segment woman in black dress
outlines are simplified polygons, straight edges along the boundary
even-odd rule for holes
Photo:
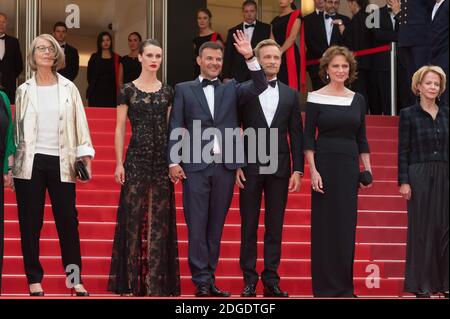
[[[401,110],[399,127],[398,162],[398,180],[400,187],[400,192],[407,201],[408,217],[408,228],[405,279],[404,290],[415,294],[419,298],[430,298],[431,294],[442,293],[448,298],[449,286],[449,175],[448,171],[449,145],[449,107],[439,107],[435,100],[445,91],[446,81],[446,75],[440,67],[432,66],[424,66],[414,74],[412,81],[412,91],[421,98],[415,105]]]
[[[201,45],[207,42],[217,42],[224,46],[224,43],[222,35],[212,30],[212,14],[209,9],[204,8],[197,10],[198,36],[193,39],[194,53],[194,79],[200,75],[200,68],[197,63],[197,59]]]
[[[4,245],[4,186],[13,188],[12,169],[15,151],[15,144],[13,138],[13,127],[11,113],[10,103],[6,93],[2,91],[2,87],[0,83],[0,166],[3,171],[3,178],[0,178],[0,294],[1,296],[2,278],[3,255]]]
[[[87,97],[89,106],[96,107],[117,107],[117,94],[119,86],[119,71],[120,57],[113,51],[112,36],[107,32],[102,32],[98,35],[97,42],[97,52],[92,55],[88,63],[87,78],[88,82]]]
[[[333,46],[326,51],[320,62],[320,75],[328,85],[318,91],[309,94],[307,103],[304,142],[305,155],[310,167],[312,192],[311,219],[311,257],[313,293],[315,297],[354,297],[353,270],[357,216],[358,187],[365,188],[359,181],[359,155],[367,171],[371,171],[369,147],[366,137],[365,118],[366,105],[363,96],[346,88],[355,78],[356,62],[352,54],[347,48]],[[318,136],[316,141],[316,127],[318,131]]]
[[[119,95],[115,144],[117,165],[115,175],[116,182],[122,185],[116,227],[108,289],[115,293],[127,296],[180,296],[180,286],[177,239],[175,199],[173,187],[168,177],[168,168],[166,152],[167,147],[167,123],[173,99],[173,88],[161,83],[156,77],[162,61],[162,49],[156,40],[147,40],[140,44],[139,59],[142,64],[142,73],[137,80],[124,85]],[[131,123],[132,133],[124,165],[123,162],[123,152],[127,115]]]
[[[275,40],[281,47],[282,54],[282,62],[278,76],[278,80],[294,89],[299,90],[300,71],[300,51],[298,45],[294,42],[298,36],[301,29],[301,15],[299,10],[295,10],[295,5],[293,4],[293,0],[280,0],[280,15],[274,18],[271,23],[272,27],[272,31],[271,38]]]
[[[128,42],[130,53],[122,57],[121,58],[119,70],[119,80],[121,88],[124,84],[129,83],[137,79],[141,73],[141,64],[138,59],[140,42],[142,42],[142,36],[137,32],[132,32],[128,37]]]

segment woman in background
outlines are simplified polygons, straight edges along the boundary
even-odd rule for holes
[[[137,32],[132,32],[128,37],[128,45],[130,50],[129,54],[122,57],[119,69],[119,80],[121,88],[125,84],[131,82],[137,79],[141,72],[141,64],[138,59],[139,51],[139,46],[142,41],[141,35]]]
[[[88,63],[87,78],[88,82],[87,97],[89,106],[96,107],[117,107],[117,93],[120,86],[119,79],[119,72],[120,56],[113,52],[112,36],[107,32],[102,32],[98,35],[97,42],[97,52],[92,55]]]
[[[439,107],[436,102],[439,96],[445,91],[446,81],[446,75],[440,67],[434,66],[424,66],[415,73],[412,79],[412,91],[420,100],[414,105],[400,111],[398,155],[398,181],[401,195],[407,200],[408,216],[408,229],[406,263],[404,290],[414,294],[419,298],[427,298],[436,293],[443,293],[448,299],[449,285],[449,200],[448,196],[449,188],[448,162],[449,154],[449,107]]]
[[[213,31],[212,26],[212,15],[211,10],[204,8],[198,10],[196,16],[197,16],[198,32],[198,36],[193,39],[194,51],[194,79],[200,75],[200,68],[197,63],[197,58],[199,54],[199,50],[202,45],[207,42],[218,42],[224,46],[224,41],[220,33]]]

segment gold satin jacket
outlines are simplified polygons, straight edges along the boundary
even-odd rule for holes
[[[82,99],[76,86],[69,80],[58,74],[59,116],[59,134],[60,172],[61,182],[67,182],[76,183],[76,178],[75,165],[76,159],[85,156],[90,156],[94,158],[95,152],[91,140],[90,133]],[[13,174],[14,178],[31,180],[38,129],[38,118],[39,114],[37,90],[37,84],[34,74],[33,77],[18,87],[16,94],[14,125],[14,139],[17,150],[13,170]]]

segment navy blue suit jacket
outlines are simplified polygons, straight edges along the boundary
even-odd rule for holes
[[[399,13],[400,17],[400,25],[398,39],[398,46],[401,47],[426,46],[430,45],[430,40],[429,33],[431,25],[431,13],[436,0],[411,0],[409,1],[402,1],[402,11]]]
[[[212,148],[214,136],[209,134],[206,139],[202,140],[203,133],[208,129],[217,129],[222,133],[221,153],[224,164],[228,169],[233,170],[245,166],[245,160],[239,161],[238,155],[244,159],[242,137],[236,136],[227,139],[224,129],[240,129],[238,118],[238,107],[246,104],[253,98],[264,92],[268,85],[264,71],[251,72],[252,80],[242,83],[232,80],[226,84],[221,84],[215,88],[215,97],[214,118],[211,113],[201,83],[199,79],[175,85],[175,95],[169,123],[168,164],[180,164],[186,172],[194,172],[203,170],[211,163],[213,156],[203,150]],[[183,127],[189,135],[171,137],[172,132]],[[200,121],[201,130],[200,135],[194,136],[194,121]],[[229,157],[227,153],[229,147],[233,147],[233,160],[227,163],[223,160]],[[202,154],[197,150],[193,151],[194,141],[201,146],[201,151],[207,154]],[[191,147],[176,152],[177,147],[172,151],[173,146],[182,145]],[[195,157],[201,160],[194,161]]]
[[[431,24],[431,37],[432,59],[431,63],[439,66],[445,69],[449,69],[449,4],[449,0],[445,0],[441,5],[436,13],[435,17]]]

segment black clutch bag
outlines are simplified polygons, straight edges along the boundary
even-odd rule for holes
[[[85,165],[83,161],[81,160],[77,160],[75,164],[75,168],[77,176],[80,180],[85,181],[86,181],[90,179],[89,174]]]
[[[359,181],[362,185],[366,186],[372,183],[373,182],[373,178],[371,173],[369,172],[371,171],[362,171],[364,172],[360,172],[359,177]]]

